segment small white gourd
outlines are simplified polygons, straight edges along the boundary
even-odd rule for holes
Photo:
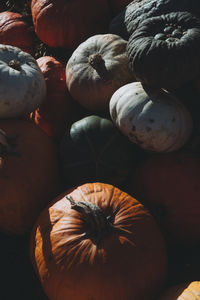
[[[133,82],[123,86],[116,91],[112,96],[109,104],[110,114],[113,121],[123,134],[129,138],[129,140],[146,150],[156,152],[169,152],[180,149],[188,140],[191,134],[193,127],[193,121],[189,112],[180,100],[171,93],[161,89],[159,90],[153,90],[144,88],[140,82]]]

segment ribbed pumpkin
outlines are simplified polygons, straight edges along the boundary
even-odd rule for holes
[[[149,85],[169,89],[174,89],[179,87],[185,83],[196,78],[199,74],[200,64],[199,52],[200,44],[200,19],[195,17],[191,13],[185,12],[179,12],[175,13],[171,13],[155,17],[149,18],[140,23],[136,31],[129,38],[127,46],[127,53],[129,60],[129,65],[137,80]]]
[[[200,220],[199,216],[200,212],[200,159],[199,154],[183,151],[184,150],[171,153],[152,155],[139,164],[138,168],[134,170],[130,179],[128,191],[138,199],[150,209],[157,220],[165,236],[169,243],[185,245],[187,247],[200,243]]]
[[[73,118],[73,105],[72,103],[73,101],[67,89],[66,83],[65,70],[65,66],[59,61],[53,57],[49,56],[43,56],[36,60],[40,68],[45,80],[47,89],[46,98],[38,108],[31,114],[31,118],[35,123],[39,127],[50,136],[51,136],[59,140],[64,134],[66,130]]]
[[[86,41],[79,45],[77,49],[73,53],[68,62],[66,68],[66,81],[69,91],[73,98],[79,102],[84,107],[94,112],[108,110],[109,102],[112,95],[118,88],[127,83],[134,81],[134,77],[128,65],[128,61],[126,51],[127,42],[118,36],[110,34],[103,34],[90,37]]]
[[[10,45],[17,47],[26,52],[33,55],[33,36],[31,33],[28,25],[21,14],[9,11],[4,11],[0,13],[0,42],[1,44]]]
[[[93,299],[98,300],[130,300],[141,300],[152,299],[162,286],[166,273],[166,265],[167,261],[164,241],[158,227],[149,212],[138,201],[122,191],[111,185],[100,183],[88,183],[61,194],[41,213],[33,229],[30,246],[31,260],[45,292],[50,300],[74,299],[79,300]]]
[[[16,120],[0,120],[0,151],[1,155],[0,160],[0,185],[1,189],[0,198],[0,231],[10,234],[22,235],[30,231],[37,217],[46,204],[54,197],[59,190],[59,174],[56,147],[50,138],[35,125],[28,121]]]
[[[31,10],[36,33],[41,41],[51,47],[60,47],[74,49],[86,39],[95,34],[107,32],[110,15],[107,2],[106,0],[87,0],[83,1],[77,0],[70,1],[60,0],[55,1],[53,0],[32,0],[31,5]]]
[[[191,282],[181,283],[175,286],[168,288],[168,290],[157,300],[200,300],[200,281],[195,281]]]
[[[178,98],[177,98],[171,93],[161,89],[154,89],[144,86],[139,82],[134,82],[123,86],[116,91],[111,98],[110,103],[110,114],[114,123],[124,135],[128,137],[130,141],[136,144],[145,150],[156,152],[170,152],[180,149],[188,140],[191,135],[193,126],[192,118],[189,112]]]
[[[61,141],[59,150],[61,170],[65,188],[89,182],[99,181],[116,185],[121,185],[126,181],[133,168],[140,159],[140,155],[137,147],[136,147],[125,137],[121,133],[114,125],[111,120],[94,115],[90,115],[72,124],[72,125],[69,131],[67,130]]]

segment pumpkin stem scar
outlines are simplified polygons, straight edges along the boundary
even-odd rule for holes
[[[71,208],[81,213],[87,225],[87,229],[86,231],[82,236],[82,238],[89,238],[98,246],[105,236],[113,232],[124,233],[128,233],[128,231],[114,226],[111,222],[111,216],[106,216],[103,210],[98,206],[88,201],[83,202],[81,201],[75,202],[73,198],[70,196],[66,196],[66,199],[70,202],[71,206]]]
[[[8,64],[8,66],[18,71],[21,71],[21,66],[19,61],[15,59],[11,60]]]

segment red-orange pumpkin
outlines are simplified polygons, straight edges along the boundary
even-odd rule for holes
[[[166,259],[165,244],[159,229],[149,212],[135,199],[112,185],[100,183],[88,183],[67,191],[58,196],[41,214],[36,223],[32,232],[30,248],[31,252],[31,259],[35,270],[38,275],[45,292],[50,300],[74,299],[79,300],[93,299],[98,300],[142,300],[151,299],[160,288],[166,273]]]
[[[151,210],[158,222],[168,242],[175,244],[180,244],[188,246],[193,244],[200,243],[200,159],[200,155],[190,152],[183,151],[183,150],[166,154],[160,154],[152,155],[142,162],[135,171],[131,179],[130,179],[128,191],[133,195],[134,195]]]
[[[110,19],[108,5],[106,0],[75,0],[71,1],[61,0],[32,0],[31,4],[31,8],[34,26],[35,26],[35,30],[39,38],[46,44],[51,47],[61,47],[75,49],[79,44],[92,35],[99,33],[103,33],[107,32]]]
[[[66,84],[65,68],[62,63],[53,57],[49,56],[43,56],[36,60],[44,76],[46,83],[47,90],[47,94],[45,99],[42,104],[38,107],[34,113],[31,113],[31,118],[35,123],[37,125],[49,135],[57,139],[61,138],[64,134],[72,119],[73,115],[72,109],[73,107],[73,101],[68,91]]]
[[[28,25],[23,18],[21,14],[9,11],[4,11],[0,13],[0,43],[13,46],[18,47],[22,50],[29,53],[29,54],[33,55],[33,37],[29,29]]]
[[[24,234],[30,231],[36,218],[44,207],[59,191],[59,175],[56,148],[52,140],[41,130],[29,121],[17,120],[0,120],[0,129],[4,131],[0,133],[0,231],[10,234]]]

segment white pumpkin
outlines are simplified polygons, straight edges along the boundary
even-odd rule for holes
[[[96,111],[109,110],[109,102],[112,95],[118,88],[126,84],[135,80],[134,76],[128,65],[128,60],[126,52],[127,41],[116,35],[112,34],[99,34],[91,37],[79,45],[70,58],[66,66],[66,82],[70,93],[74,99],[78,101],[81,105],[89,110]]]
[[[7,45],[0,45],[0,119],[20,117],[24,116],[37,108],[42,102],[45,97],[46,93],[46,84],[42,73],[35,59],[29,54],[16,47]]]
[[[173,94],[164,90],[155,90],[145,89],[140,82],[134,82],[125,85],[117,90],[112,96],[110,102],[110,114],[113,121],[123,134],[127,136],[131,142],[138,144],[143,149],[156,152],[169,152],[180,149],[188,140],[191,134],[193,127],[192,117],[180,100],[176,98]]]

